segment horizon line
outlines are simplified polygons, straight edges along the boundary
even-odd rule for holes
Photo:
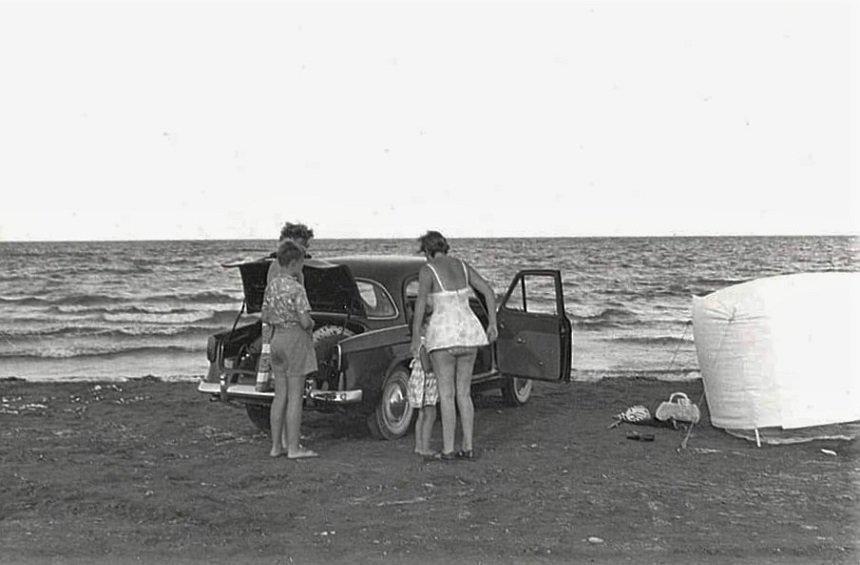
[[[860,233],[849,234],[841,233],[801,233],[799,234],[691,234],[635,235],[560,235],[556,236],[536,235],[484,236],[459,236],[446,238],[452,241],[474,239],[498,240],[507,239],[649,239],[663,238],[668,239],[699,238],[785,238],[808,237],[827,237],[856,238],[860,237]],[[199,238],[155,238],[119,239],[0,239],[0,244],[7,243],[98,243],[113,242],[117,243],[150,242],[209,241],[277,241],[277,238],[265,238],[259,237],[237,238],[197,237]],[[370,241],[389,241],[393,240],[414,241],[418,237],[313,237],[315,241],[363,240]]]

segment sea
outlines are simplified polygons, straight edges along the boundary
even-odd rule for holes
[[[273,240],[198,240],[180,241],[0,242],[0,378],[16,377],[34,381],[120,380],[151,375],[168,380],[192,380],[204,374],[208,365],[205,354],[208,335],[231,327],[243,303],[239,271],[221,266],[227,262],[261,257],[275,249]],[[492,238],[451,240],[452,253],[470,262],[501,294],[521,268],[552,268],[562,271],[565,307],[573,326],[573,378],[579,380],[642,377],[682,381],[699,377],[691,323],[691,297],[757,278],[798,272],[857,271],[860,266],[860,244],[856,237],[678,237],[602,238]],[[415,254],[416,241],[404,239],[314,239],[310,250],[315,258],[348,254]]]

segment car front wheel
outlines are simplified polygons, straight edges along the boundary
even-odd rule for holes
[[[378,439],[392,440],[400,438],[407,433],[414,414],[414,410],[407,400],[407,388],[409,373],[405,367],[397,366],[389,375],[383,384],[379,402],[374,410],[367,418],[367,423],[371,434]]]
[[[501,390],[502,396],[506,404],[510,406],[521,406],[528,402],[533,389],[533,381],[530,379],[525,379],[514,377],[508,377],[503,384]]]

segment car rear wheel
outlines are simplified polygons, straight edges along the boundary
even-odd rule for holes
[[[514,377],[507,377],[501,388],[502,396],[506,404],[514,407],[523,405],[529,401],[533,388],[533,380]]]
[[[407,387],[409,376],[408,370],[402,366],[398,366],[389,374],[383,385],[380,399],[375,409],[367,418],[367,422],[371,435],[379,439],[392,440],[400,438],[407,433],[413,418],[415,411],[408,401],[407,396]]]

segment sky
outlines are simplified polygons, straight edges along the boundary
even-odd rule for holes
[[[860,234],[858,2],[691,2],[417,3],[70,3],[0,3],[0,241],[276,238],[284,221],[305,221],[320,238],[414,237],[435,228],[452,237],[697,235]]]

